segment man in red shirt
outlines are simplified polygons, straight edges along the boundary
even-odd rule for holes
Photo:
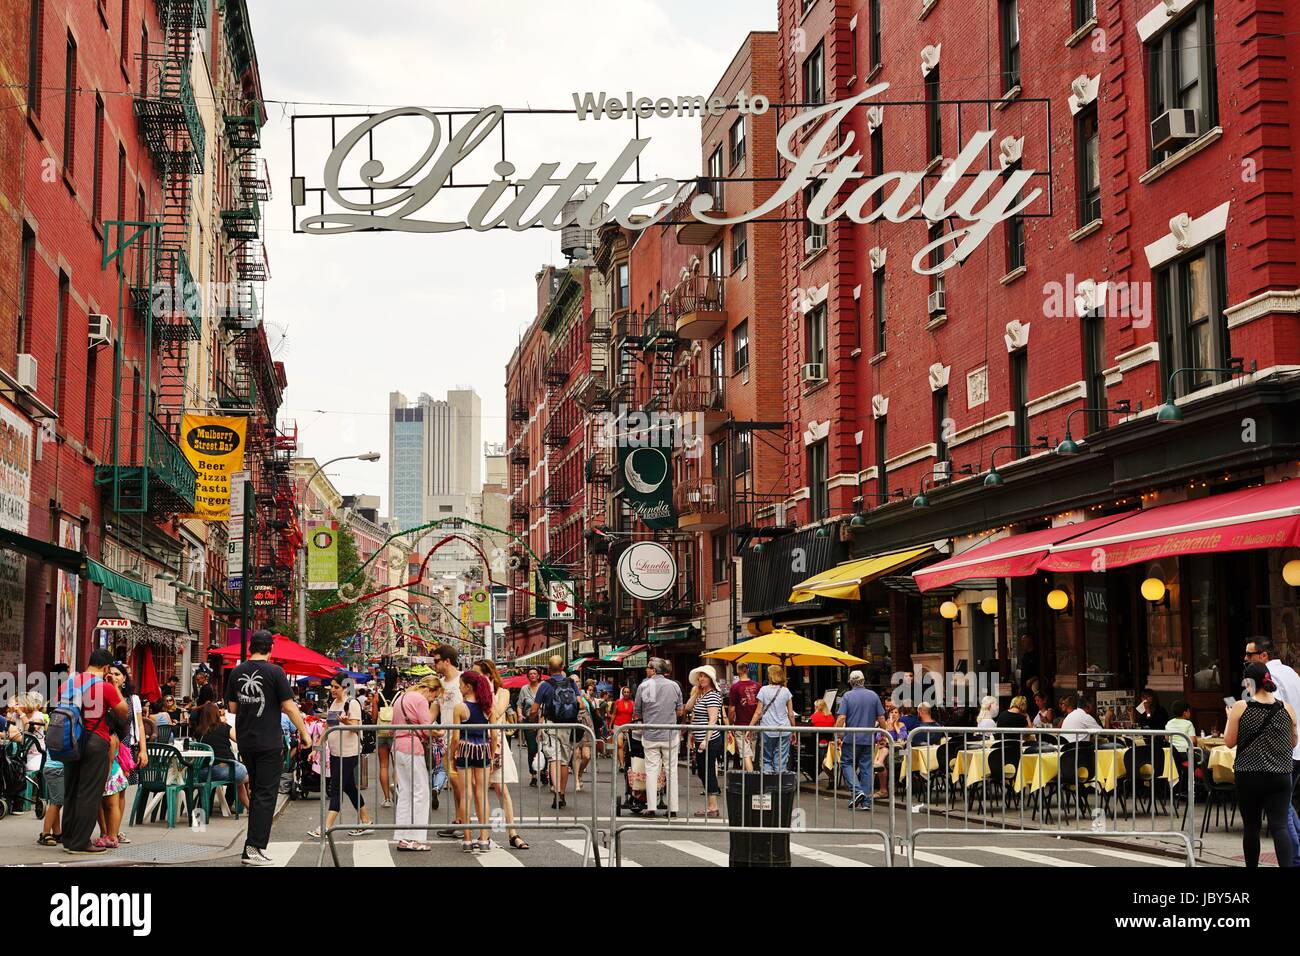
[[[90,845],[112,760],[110,714],[124,720],[128,714],[128,705],[104,672],[114,659],[110,651],[98,649],[91,653],[86,671],[69,679],[59,700],[79,700],[84,724],[80,759],[65,764],[65,801],[63,807],[63,847],[65,852],[75,854],[102,853],[104,849]]]
[[[732,725],[749,726],[757,707],[757,695],[761,685],[751,679],[753,671],[751,664],[740,664],[737,669],[737,678],[732,684],[728,693],[728,720]],[[736,750],[745,771],[753,771],[754,745],[754,735],[749,732],[735,732]]]

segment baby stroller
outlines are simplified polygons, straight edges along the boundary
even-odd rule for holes
[[[16,815],[32,808],[38,818],[43,818],[45,810],[44,802],[41,797],[41,770],[44,766],[45,752],[42,740],[34,734],[24,732],[21,741],[11,741],[6,744],[0,757],[0,819],[7,814]],[[39,768],[34,771],[27,771],[27,756],[33,752],[38,753],[40,758]]]
[[[647,777],[644,759],[644,748],[641,740],[628,734],[625,745],[626,787],[624,797],[616,804],[616,814],[620,816],[625,812],[636,815],[647,809]],[[661,809],[666,807],[665,800],[667,788],[667,775],[662,767],[659,773],[660,778],[658,790]]]

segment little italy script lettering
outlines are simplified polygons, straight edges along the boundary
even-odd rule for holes
[[[478,112],[443,145],[443,129],[436,114],[418,107],[402,107],[371,116],[342,137],[325,160],[324,188],[339,210],[304,217],[299,224],[304,232],[327,235],[369,230],[438,233],[467,229],[479,231],[500,227],[518,231],[538,226],[554,231],[573,224],[593,230],[609,220],[637,230],[661,221],[690,196],[695,183],[661,178],[627,187],[615,197],[615,193],[651,140],[632,139],[603,174],[595,175],[596,163],[580,162],[563,175],[559,163],[541,163],[530,177],[515,179],[516,167],[504,158],[493,166],[497,178],[482,190],[461,222],[413,219],[447,184],[456,166],[472,154],[503,120],[504,108],[494,105]],[[845,217],[859,224],[884,219],[898,224],[922,215],[931,223],[952,219],[963,224],[917,251],[911,263],[915,272],[928,275],[945,271],[966,259],[1001,223],[1029,207],[1043,190],[1029,187],[1035,170],[974,169],[997,135],[995,130],[976,131],[921,199],[924,172],[885,172],[869,179],[851,129],[840,135],[840,125],[854,108],[888,90],[883,82],[851,98],[806,110],[780,128],[776,138],[777,152],[792,164],[788,176],[762,205],[736,216],[712,216],[713,198],[700,193],[690,198],[689,215],[702,222],[727,226],[777,214],[811,182],[816,188],[805,215],[819,225]],[[371,158],[359,164],[361,185],[385,192],[372,203],[350,200],[339,184],[340,173],[354,151],[374,129],[400,117],[423,117],[431,126],[430,142],[420,157],[407,168],[390,177],[382,160]],[[566,214],[565,206],[586,188],[587,197]],[[949,247],[953,246],[937,264],[928,261],[931,252]],[[870,208],[875,194],[883,197],[877,209]],[[851,185],[853,189],[841,203],[837,198]]]

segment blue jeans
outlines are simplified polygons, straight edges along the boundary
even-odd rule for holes
[[[873,758],[874,748],[871,743],[856,744],[846,737],[843,742],[840,759],[841,773],[851,791],[850,800],[862,798],[864,807],[870,807],[874,788],[873,775]]]
[[[214,781],[229,781],[230,764],[221,764],[213,767],[211,778]],[[248,776],[248,771],[243,763],[237,762],[234,764],[235,776],[235,783],[244,783]]]
[[[780,773],[788,770],[789,753],[791,742],[791,735],[787,733],[762,733],[762,749],[761,768],[764,773]]]

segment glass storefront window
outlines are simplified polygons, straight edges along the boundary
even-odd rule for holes
[[[1268,635],[1274,642],[1279,658],[1293,668],[1300,664],[1300,590],[1287,585],[1282,577],[1282,568],[1288,561],[1300,559],[1300,549],[1273,549],[1268,552],[1268,572],[1269,602]]]
[[[1109,689],[1113,683],[1114,669],[1112,665],[1110,639],[1110,613],[1106,578],[1102,574],[1081,576],[1079,599],[1083,616],[1085,658],[1083,671],[1087,676],[1085,686],[1094,689]]]
[[[1058,690],[1078,688],[1079,663],[1075,645],[1076,617],[1080,612],[1083,596],[1081,590],[1075,588],[1072,579],[1066,576],[1057,576],[1052,585],[1064,589],[1071,594],[1071,600],[1064,611],[1055,614],[1054,624],[1055,676],[1052,686]]]
[[[1224,681],[1219,668],[1219,650],[1215,594],[1214,555],[1198,555],[1185,558],[1189,573],[1184,586],[1188,588],[1191,638],[1191,663],[1193,667],[1193,689],[1200,691],[1220,691]]]
[[[1154,690],[1182,694],[1184,689],[1181,640],[1179,563],[1176,558],[1163,562],[1153,562],[1142,566],[1142,575],[1133,579],[1136,586],[1145,578],[1155,577],[1165,582],[1167,592],[1167,603],[1152,604],[1145,601],[1147,620],[1147,685]]]
[[[922,597],[922,614],[919,638],[913,649],[913,654],[943,653],[945,649],[947,626],[938,609],[944,600],[937,597],[927,595]]]

